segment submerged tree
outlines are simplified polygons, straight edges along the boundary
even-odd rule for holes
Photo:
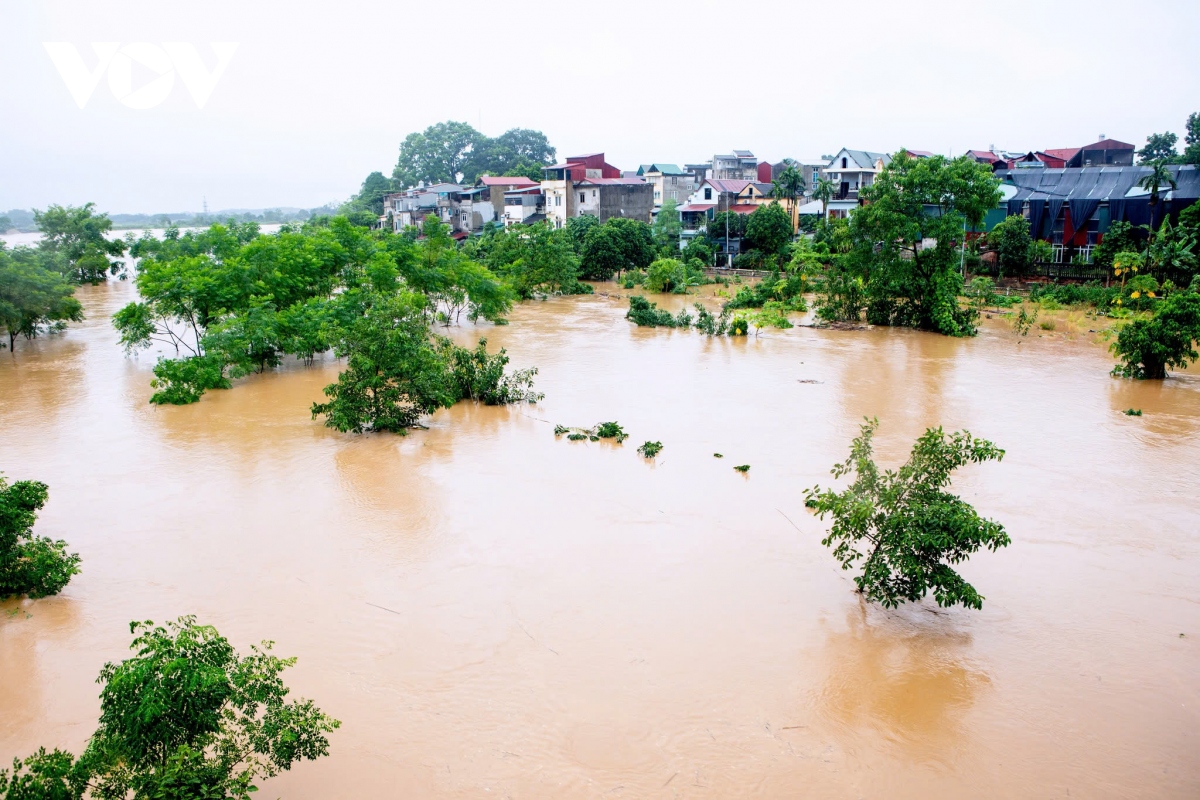
[[[38,512],[48,500],[48,487],[43,483],[35,481],[18,481],[11,485],[0,475],[0,599],[22,595],[37,598],[56,594],[66,586],[72,576],[79,573],[79,555],[66,552],[67,542],[34,535],[32,531]]]
[[[1117,340],[1111,346],[1112,353],[1122,361],[1113,370],[1113,375],[1141,379],[1165,379],[1167,368],[1184,368],[1199,357],[1194,345],[1200,338],[1200,295],[1194,291],[1173,292],[1159,303],[1152,318],[1136,320],[1120,330]]]
[[[81,304],[73,296],[74,288],[62,274],[46,266],[46,257],[39,251],[23,246],[10,251],[0,241],[0,327],[7,332],[9,350],[13,350],[17,336],[31,339],[44,332],[59,330],[68,321],[79,321],[83,319]]]
[[[248,800],[258,781],[288,770],[298,760],[314,760],[329,753],[327,734],[340,726],[340,722],[321,712],[310,700],[287,700],[288,690],[280,675],[297,660],[274,656],[268,641],[241,657],[214,627],[196,624],[194,617],[183,617],[162,627],[148,621],[131,623],[133,657],[118,664],[106,663],[97,681],[103,684],[99,725],[80,759],[57,749],[14,762],[14,771],[0,770],[0,796],[8,800],[77,800],[87,795],[94,798],[174,798],[178,800]]]
[[[426,298],[415,293],[402,293],[395,296],[380,298],[362,317],[351,322],[342,332],[336,346],[337,355],[348,359],[346,370],[339,374],[337,382],[324,387],[327,403],[314,403],[311,410],[314,418],[323,414],[327,426],[345,432],[361,433],[367,430],[402,432],[418,423],[420,418],[440,408],[452,406],[456,398],[446,377],[445,363],[431,341],[425,315]]]
[[[34,210],[34,219],[43,236],[38,246],[39,250],[60,261],[64,274],[78,282],[98,283],[121,272],[124,263],[118,258],[125,253],[125,243],[119,239],[108,239],[105,235],[113,226],[107,215],[94,213],[94,203],[88,203],[81,207],[51,205],[45,212]]]
[[[826,514],[833,516],[833,525],[822,545],[831,546],[844,571],[860,565],[862,571],[854,580],[860,594],[891,609],[906,601],[916,602],[932,590],[939,606],[962,605],[979,610],[984,598],[952,568],[983,547],[994,551],[1011,543],[1001,524],[981,517],[971,505],[947,491],[953,470],[966,464],[1002,459],[1004,451],[966,431],[947,434],[940,428],[927,430],[915,443],[908,462],[897,470],[880,471],[873,459],[872,438],[879,420],[870,420],[861,426],[859,436],[852,441],[850,457],[831,471],[837,479],[852,473],[855,480],[841,493],[814,487],[806,491],[806,505],[823,519]]]

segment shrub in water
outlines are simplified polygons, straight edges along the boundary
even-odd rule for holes
[[[663,446],[661,442],[653,441],[648,441],[638,448],[638,453],[647,458],[653,458],[662,450]]]

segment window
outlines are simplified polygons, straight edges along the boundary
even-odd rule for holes
[[[848,160],[845,156],[841,160],[841,167],[845,169],[848,165]]]
[[[581,204],[585,202],[586,193],[584,192],[580,192],[579,197],[579,201]]]
[[[555,206],[561,206],[562,197],[560,195],[556,195],[555,198]]]
[[[704,200],[712,200],[712,191],[710,187],[706,187],[704,190]]]

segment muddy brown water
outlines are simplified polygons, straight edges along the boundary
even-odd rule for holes
[[[890,797],[1197,797],[1200,778],[1200,376],[1191,372],[1157,384],[1113,380],[1101,346],[1031,336],[1022,342],[996,320],[972,341],[892,329],[843,332],[799,328],[736,341],[633,327],[623,319],[625,300],[601,296],[521,304],[508,326],[482,331],[519,366],[538,366],[542,404],[502,409],[460,404],[410,436],[338,434],[309,419],[308,408],[339,370],[335,361],[253,377],[186,408],[148,406],[151,354],[125,358],[107,317],[133,295],[128,283],[80,290],[89,319],[66,333],[0,353],[0,467],[10,479],[39,478],[52,488],[37,531],[70,540],[85,569],[59,597],[0,605],[0,763],[44,745],[81,750],[98,717],[98,669],[127,653],[129,621],[196,614],[243,648],[265,637],[298,660],[289,684],[344,722],[331,737],[331,755],[268,782],[265,795],[292,798]],[[965,427],[1008,448],[1004,461],[961,471],[956,490],[1010,530],[1012,547],[978,555],[961,570],[987,597],[983,611],[939,610],[930,601],[891,612],[864,606],[820,540],[825,527],[803,509],[803,488],[828,481],[863,416],[879,416],[878,458],[895,465],[925,426]],[[586,425],[613,418],[632,433],[625,445],[556,442],[552,424]],[[654,463],[633,452],[647,438],[666,445]],[[464,343],[480,331],[452,330]]]

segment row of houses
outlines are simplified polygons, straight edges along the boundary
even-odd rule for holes
[[[665,203],[674,202],[683,227],[681,246],[702,232],[718,212],[748,214],[772,199],[773,182],[789,165],[801,172],[806,189],[792,204],[796,224],[800,215],[824,215],[830,218],[848,218],[861,203],[862,193],[891,160],[889,154],[845,148],[833,155],[815,159],[790,159],[775,163],[760,161],[747,149],[714,155],[709,161],[682,165],[660,162],[641,164],[637,170],[622,171],[606,161],[604,152],[574,156],[543,168],[540,182],[523,176],[484,176],[473,185],[442,183],[417,187],[385,196],[381,222],[399,231],[411,225],[419,228],[430,213],[451,227],[456,239],[479,234],[488,223],[506,226],[544,221],[559,229],[571,218],[590,214],[603,222],[615,216],[652,222]],[[1083,147],[1017,152],[990,149],[966,151],[968,156],[991,167],[1001,180],[1003,201],[984,221],[988,231],[1006,216],[1019,213],[1030,220],[1033,235],[1052,243],[1057,261],[1081,255],[1086,259],[1112,223],[1121,220],[1154,225],[1196,201],[1200,178],[1195,167],[1170,167],[1176,187],[1164,192],[1164,202],[1152,208],[1148,192],[1137,185],[1150,168],[1134,166],[1135,145],[1104,137]],[[813,197],[820,178],[832,184],[827,204]],[[929,151],[907,150],[907,154],[918,159],[933,156]]]

